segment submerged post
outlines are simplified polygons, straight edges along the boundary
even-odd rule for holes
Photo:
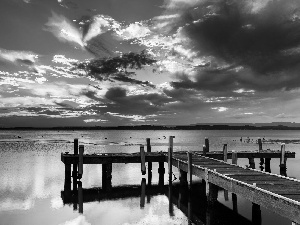
[[[71,191],[71,164],[65,164],[65,179],[64,190],[67,191]]]
[[[223,158],[224,162],[227,162],[227,144],[224,144],[223,147]]]
[[[169,142],[168,157],[168,163],[169,177],[169,181],[172,181],[172,163],[173,147],[173,136],[169,136]]]
[[[140,145],[140,149],[141,163],[141,169],[142,175],[145,175],[146,173],[145,159],[145,155],[144,146],[142,145]]]
[[[80,180],[78,183],[78,197],[79,209],[79,213],[81,213],[82,215],[83,211],[83,194],[82,183]]]
[[[205,138],[205,142],[206,152],[209,152],[209,140],[206,136]]]
[[[112,163],[104,163],[106,164],[102,164],[102,189],[106,191],[110,191],[112,187]]]
[[[238,213],[237,200],[237,195],[233,193],[232,192],[232,197],[233,211],[237,213]]]
[[[79,174],[78,178],[80,179],[82,178],[83,170],[83,157],[84,149],[84,145],[79,145],[79,163],[78,174]]]
[[[145,195],[146,191],[146,179],[144,178],[142,178],[141,185],[141,191],[140,204],[140,208],[144,208],[145,204],[145,199],[146,193]]]

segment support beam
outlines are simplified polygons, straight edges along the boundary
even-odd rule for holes
[[[237,199],[237,195],[233,193],[232,192],[232,197],[233,211],[237,213],[238,213]]]
[[[65,179],[64,190],[66,191],[70,191],[71,189],[71,164],[65,164]]]
[[[265,172],[267,172],[271,173],[271,169],[270,164],[271,158],[265,158]]]
[[[215,205],[213,204],[217,201],[218,195],[218,188],[219,190],[218,186],[212,183],[208,183],[208,194],[207,198],[209,206],[210,205]]]
[[[261,215],[260,205],[253,203],[252,204],[252,223],[255,225],[261,225],[262,220]]]
[[[164,162],[159,162],[159,166],[158,170],[159,176],[159,182],[158,182],[160,186],[163,186],[164,184],[164,175],[165,173]]]
[[[238,157],[237,156],[237,152],[234,150],[232,150],[232,164],[237,164]]]
[[[79,209],[79,213],[81,213],[82,215],[83,211],[83,194],[82,183],[80,180],[78,183],[78,197]]]
[[[180,169],[179,170],[179,177],[180,185],[183,186],[188,186],[187,173],[188,175],[188,173]]]
[[[146,190],[146,179],[144,178],[142,178],[141,185],[141,192],[140,203],[140,207],[141,209],[144,208],[145,204]]]

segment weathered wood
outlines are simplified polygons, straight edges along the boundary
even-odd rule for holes
[[[210,148],[209,150],[209,140],[206,136],[205,138],[205,142],[206,152],[209,152]]]
[[[142,145],[140,145],[140,150],[141,164],[141,169],[142,175],[145,175],[146,174],[146,170],[145,161],[146,163],[145,159],[145,155],[144,146]]]
[[[147,153],[150,153],[151,151],[151,147],[150,138],[148,138],[146,139],[147,147]],[[152,162],[148,162],[148,177],[152,172]]]
[[[164,185],[164,175],[165,173],[164,162],[159,162],[159,166],[158,170],[159,176],[159,184],[160,186]]]
[[[106,191],[110,191],[112,187],[112,164],[110,163],[106,163],[108,164],[102,164],[102,189]]]
[[[191,189],[192,181],[192,168],[193,170],[192,166],[192,162],[193,164],[192,159],[192,154],[191,152],[187,152],[188,164],[188,175],[189,173],[188,180],[189,186]]]
[[[169,181],[172,180],[172,165],[173,149],[173,136],[169,136],[169,142],[168,157],[168,165],[169,177]]]
[[[223,147],[223,161],[226,162],[227,162],[228,157],[227,156],[228,152],[227,151],[227,144],[224,144]]]
[[[78,169],[79,179],[81,179],[83,172],[83,157],[84,149],[84,145],[79,145],[79,162]]]
[[[237,164],[238,157],[236,152],[234,151],[232,151],[232,164]]]

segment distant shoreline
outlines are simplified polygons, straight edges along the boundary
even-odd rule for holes
[[[266,126],[262,126],[240,125],[186,125],[174,126],[166,125],[162,126],[152,125],[142,125],[138,126],[111,126],[79,127],[0,127],[0,130],[300,130],[300,126],[295,126],[293,127],[281,125],[274,126],[274,125]]]

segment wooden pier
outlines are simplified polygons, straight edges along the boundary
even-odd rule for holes
[[[65,184],[64,191],[69,194],[71,190],[71,165],[73,165],[73,191],[82,191],[81,182],[76,181],[82,177],[83,171],[83,164],[102,164],[102,189],[106,191],[112,191],[112,163],[140,163],[142,175],[146,174],[146,168],[145,164],[149,162],[148,169],[148,180],[151,184],[152,170],[152,163],[156,162],[159,163],[159,186],[164,186],[165,162],[168,162],[169,182],[169,191],[172,191],[172,174],[173,167],[177,167],[180,175],[180,184],[185,186],[189,184],[189,191],[191,191],[192,185],[192,175],[199,177],[205,185],[205,191],[209,205],[214,205],[217,200],[219,188],[223,188],[225,191],[233,193],[233,200],[238,195],[253,202],[253,211],[260,211],[260,206],[264,207],[289,219],[295,224],[300,224],[300,181],[286,177],[286,166],[287,158],[295,158],[295,152],[286,152],[283,144],[280,151],[263,150],[260,141],[258,151],[227,151],[227,145],[224,145],[223,151],[213,152],[209,151],[209,144],[208,140],[205,141],[206,145],[201,152],[173,152],[173,136],[169,137],[169,152],[151,152],[151,146],[150,151],[144,152],[144,147],[141,146],[139,153],[127,154],[122,153],[118,154],[84,154],[84,146],[79,145],[79,155],[75,154],[78,147],[74,146],[74,154],[61,154],[61,160],[65,165]],[[280,171],[283,176],[270,173],[270,160],[273,158],[279,158],[279,163]],[[249,158],[249,167],[243,167],[236,165],[238,158]],[[265,171],[255,170],[254,158],[260,158],[260,169]],[[233,161],[230,163],[226,162],[229,158]],[[150,146],[150,141],[147,140]]]

